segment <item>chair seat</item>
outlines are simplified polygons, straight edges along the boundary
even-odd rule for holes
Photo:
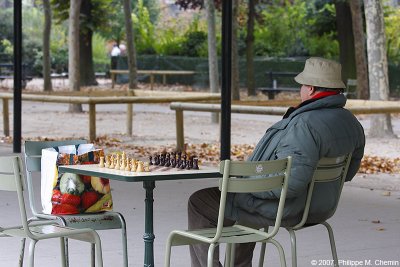
[[[77,228],[90,228],[96,230],[117,229],[121,229],[122,227],[121,221],[122,217],[118,212],[101,212],[97,213],[88,213],[72,215],[65,215],[55,216],[64,218],[65,225],[70,227]]]
[[[267,238],[263,235],[255,233],[259,230],[257,230],[239,225],[235,225],[230,227],[224,227],[222,230],[222,234],[217,243],[238,243],[259,242]],[[190,244],[201,243],[211,243],[216,233],[216,228],[206,228],[204,229],[194,230],[188,231],[190,230],[183,231],[179,230],[173,231],[175,235],[180,235],[173,238],[172,246],[187,245],[189,241]]]
[[[49,225],[43,225],[33,226],[29,227],[31,233],[35,235],[39,239],[45,239],[50,238],[48,234],[53,234],[60,235],[67,234],[74,230],[73,228],[65,227],[55,224]],[[11,236],[16,236],[25,238],[29,238],[28,237],[22,226],[18,228],[4,229],[3,234]],[[93,234],[86,232],[87,233],[82,233],[68,236],[68,238],[93,243],[95,243],[95,240]]]

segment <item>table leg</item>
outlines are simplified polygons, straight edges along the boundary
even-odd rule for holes
[[[154,203],[153,195],[153,191],[155,187],[155,181],[143,181],[143,187],[146,191],[145,206],[145,233],[143,237],[145,245],[144,267],[154,267],[154,240],[155,238],[153,224],[153,201]]]

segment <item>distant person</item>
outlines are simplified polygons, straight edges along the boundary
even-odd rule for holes
[[[120,56],[121,52],[121,50],[118,46],[117,44],[114,44],[110,54],[112,58],[113,57]]]
[[[307,193],[307,189],[319,160],[324,157],[336,157],[352,153],[352,156],[346,180],[350,181],[356,174],[364,154],[365,138],[363,127],[352,113],[344,108],[347,99],[343,94],[344,84],[341,78],[341,65],[337,62],[321,58],[311,58],[306,61],[304,70],[294,78],[301,85],[300,92],[301,102],[298,106],[289,108],[281,120],[267,130],[248,159],[250,161],[276,160],[292,156],[292,164],[286,202],[283,214],[284,225],[293,226],[300,221]],[[280,195],[276,190],[258,193],[228,193],[227,197],[224,226],[229,226],[238,221],[242,224],[258,227],[270,226],[275,218]],[[196,229],[216,227],[219,207],[220,191],[217,187],[203,189],[192,194],[188,203],[188,223],[189,229]],[[338,191],[340,186],[339,182],[332,182],[316,186],[311,204],[308,223],[316,223],[324,221],[332,215],[335,206],[338,201]],[[234,267],[252,266],[252,259],[255,243],[236,244]],[[190,245],[191,262],[193,267],[207,266],[208,244]],[[220,266],[218,251],[214,256],[214,266]]]
[[[120,47],[121,54],[119,55],[124,56],[125,56],[127,51],[126,45],[122,44],[121,43],[119,47]]]

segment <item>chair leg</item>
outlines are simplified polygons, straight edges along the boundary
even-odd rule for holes
[[[91,267],[95,267],[95,262],[96,254],[95,249],[96,251],[95,244],[91,244]]]
[[[270,239],[268,242],[273,244],[278,250],[280,258],[280,261],[281,267],[286,267],[286,261],[284,252],[283,248],[280,243],[273,239]],[[262,243],[265,244],[266,246],[266,243]]]
[[[165,257],[164,267],[170,267],[171,250],[172,248],[172,242],[174,235],[172,234],[170,234],[167,240],[166,246]]]
[[[69,267],[69,253],[68,242],[68,238],[66,238],[64,239],[65,249],[65,261],[66,267]]]
[[[259,262],[258,266],[261,267],[263,267],[264,259],[265,259],[266,243],[264,242],[262,242],[261,245],[260,253]]]
[[[24,255],[25,249],[25,245],[26,239],[24,238],[22,238],[21,241],[20,258],[19,256],[19,267],[23,267]]]
[[[331,249],[332,255],[334,261],[334,265],[335,267],[339,267],[338,260],[338,258],[336,248],[333,231],[332,228],[329,223],[325,222],[321,223],[326,227],[329,236]]]
[[[29,245],[29,259],[28,264],[29,262],[29,267],[34,267],[34,260],[35,246],[37,242],[37,240],[31,240],[30,244]]]
[[[66,267],[66,261],[65,246],[65,241],[63,237],[60,237],[60,242],[61,258],[61,262],[62,260],[61,265],[62,267]]]
[[[122,235],[122,241],[123,259],[123,265],[124,267],[128,267],[128,260],[127,243],[127,235],[126,228],[125,224],[123,224],[121,229]]]
[[[210,244],[208,252],[207,267],[213,267],[213,259],[215,247],[219,244],[212,243],[214,244]]]
[[[261,243],[260,255],[259,262],[258,266],[261,267],[263,267],[264,259],[265,259],[266,243],[264,242]],[[268,232],[268,227],[267,225],[264,229],[264,232]]]
[[[234,266],[235,254],[235,244],[231,243],[227,243],[226,245],[225,260],[224,266],[227,267],[232,267]]]
[[[96,250],[97,263],[98,267],[103,267],[103,266],[102,249],[99,237],[98,240],[95,246]]]
[[[291,229],[287,229],[290,235],[291,242],[291,246],[292,262],[292,267],[297,267],[297,255],[296,240],[295,231]]]

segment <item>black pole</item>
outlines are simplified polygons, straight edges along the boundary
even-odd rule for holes
[[[231,60],[232,48],[232,0],[223,1],[222,2],[222,70],[221,93],[221,134],[220,138],[221,142],[221,160],[230,159],[231,133],[231,68],[232,64]]]
[[[22,7],[21,0],[14,0],[14,102],[13,106],[14,112],[13,121],[14,119],[13,136],[13,153],[21,153],[21,109],[22,77]]]

